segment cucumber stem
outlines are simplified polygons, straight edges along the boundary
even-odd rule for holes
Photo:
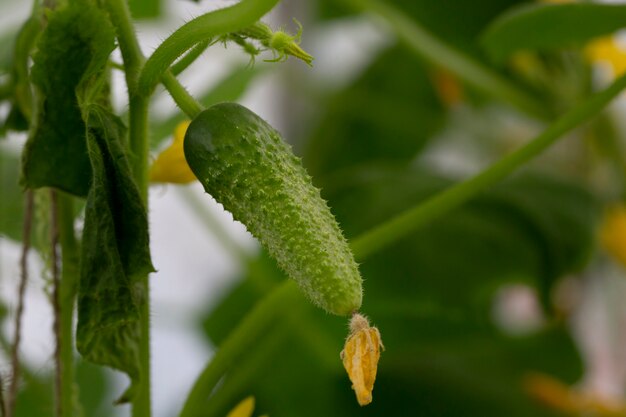
[[[168,69],[161,77],[161,81],[177,105],[190,119],[194,119],[204,108],[180,83]]]

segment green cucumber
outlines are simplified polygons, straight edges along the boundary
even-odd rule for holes
[[[334,217],[300,162],[275,129],[249,109],[234,103],[222,103],[213,106],[199,114],[188,127],[184,142],[184,151],[187,162],[208,193],[220,203],[258,239],[287,274],[292,277],[315,304],[332,313],[339,315],[348,315],[358,310],[362,300],[361,277],[352,253]]]

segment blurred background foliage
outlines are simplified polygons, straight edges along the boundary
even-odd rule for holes
[[[597,262],[607,262],[595,237],[605,206],[621,201],[624,175],[620,143],[625,139],[613,113],[607,112],[530,166],[456,210],[363,262],[360,267],[365,281],[363,311],[381,331],[386,348],[381,359],[372,405],[360,409],[338,358],[346,332],[345,319],[327,316],[303,300],[289,309],[230,371],[207,404],[207,415],[225,415],[243,396],[255,395],[258,410],[271,416],[373,416],[472,417],[586,415],[618,415],[599,408],[578,409],[567,402],[570,386],[582,382],[588,366],[572,336],[572,320],[580,301],[562,289],[564,276],[584,286]],[[308,110],[305,116],[282,120],[291,140],[349,238],[354,237],[438,192],[497,157],[506,154],[544,126],[547,121],[521,113],[462,83],[458,78],[414,53],[392,37],[349,81],[336,88],[317,87],[307,68],[295,62],[283,67],[261,64],[236,68],[210,88],[193,93],[205,104],[238,99],[264,74],[277,71],[288,95],[274,104],[289,115],[293,102]],[[530,2],[507,0],[397,0],[389,2],[444,42],[498,73],[546,105],[546,120],[588,95],[602,83],[585,48],[589,39],[617,30],[593,18],[579,24],[602,27],[583,39],[569,38],[539,52],[504,53],[507,59],[493,60],[494,41],[485,40],[487,29],[502,14]],[[249,310],[285,278],[264,252],[247,258],[240,274],[198,321],[208,341],[218,348]],[[19,179],[19,155],[11,146],[0,146],[0,234],[19,242],[23,207]],[[98,368],[80,362],[78,387],[86,416],[111,416],[112,381]],[[18,417],[52,416],[52,376],[30,369],[18,405]],[[304,37],[333,24],[362,20],[340,1],[320,0],[302,5],[307,12]],[[519,328],[498,317],[503,290],[509,287],[532,297],[531,310],[515,315]],[[15,70],[20,50],[13,47],[17,31],[4,28],[0,36],[0,81]],[[138,21],[158,22],[165,10],[158,1],[132,0],[129,5]],[[155,152],[184,117],[152,118],[152,144]],[[24,129],[18,103],[6,94],[2,122],[3,131]],[[562,391],[528,385],[529,377],[538,373],[553,378]],[[289,12],[297,16],[298,3],[289,6]],[[523,28],[533,34],[532,21]]]

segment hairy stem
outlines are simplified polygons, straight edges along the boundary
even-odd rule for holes
[[[57,195],[57,217],[62,266],[59,290],[60,318],[60,336],[61,344],[60,348],[61,376],[61,398],[62,408],[67,416],[72,416],[77,408],[77,390],[74,379],[74,329],[73,325],[74,317],[74,307],[77,290],[79,271],[79,249],[74,230],[74,198],[59,191]]]
[[[28,253],[30,249],[33,214],[34,199],[33,192],[29,190],[25,194],[25,207],[23,231],[22,242],[22,252],[20,262],[20,269],[21,273],[17,299],[18,303],[15,317],[14,340],[11,351],[11,359],[12,371],[11,380],[7,396],[7,417],[13,417],[16,403],[20,373],[19,349],[21,341],[21,334],[25,291],[28,279],[28,267],[27,263]]]
[[[161,77],[177,58],[198,43],[209,40],[226,33],[235,32],[253,24],[274,7],[280,0],[244,0],[232,6],[207,13],[188,22],[177,30],[161,44],[147,60],[139,78],[139,93],[147,97],[159,81]]]
[[[177,76],[190,66],[211,44],[211,40],[206,40],[197,44],[187,53],[179,60],[171,66],[170,70],[174,76]]]
[[[148,95],[139,95],[137,89],[140,73],[144,60],[132,23],[127,3],[123,0],[110,0],[106,2],[112,21],[115,26],[125,68],[129,99],[129,128],[130,160],[133,171],[134,177],[147,209],[148,205],[148,160],[149,152],[148,129],[148,119],[149,99]],[[148,275],[141,282],[146,295],[140,307],[140,324],[141,336],[139,350],[139,363],[142,381],[135,396],[132,401],[132,417],[151,417],[151,380],[150,357],[150,304]]]
[[[538,136],[516,151],[506,156],[476,175],[447,189],[392,219],[357,237],[350,244],[357,259],[361,260],[406,236],[432,221],[464,203],[486,188],[496,183],[531,159],[538,155],[565,134],[597,114],[626,87],[626,75],[624,75],[603,91],[594,95],[587,100],[575,106],[552,124]]]
[[[414,20],[409,18],[401,11],[388,4],[378,0],[342,0],[358,10],[370,12],[380,17],[388,23],[389,29],[395,33],[413,52],[431,62],[446,69],[471,86],[495,98],[502,100],[531,115],[544,119],[550,115],[544,105],[536,99],[481,63],[455,49],[438,39],[422,27]]]
[[[203,106],[192,96],[189,93],[172,74],[170,71],[166,71],[162,76],[161,81],[172,97],[177,105],[190,119],[194,119],[203,109]]]

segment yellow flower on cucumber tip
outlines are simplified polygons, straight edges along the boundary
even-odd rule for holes
[[[602,245],[605,250],[623,265],[626,266],[626,205],[621,204],[610,208],[606,211],[600,230],[600,240]]]
[[[185,158],[184,153],[183,145],[185,133],[191,121],[184,121],[177,126],[174,132],[174,137],[171,145],[161,152],[155,160],[150,169],[150,181],[157,183],[167,183],[184,184],[192,182],[197,179],[189,167]]]
[[[251,417],[254,410],[255,404],[255,400],[253,396],[248,396],[239,403],[228,413],[226,417]]]

